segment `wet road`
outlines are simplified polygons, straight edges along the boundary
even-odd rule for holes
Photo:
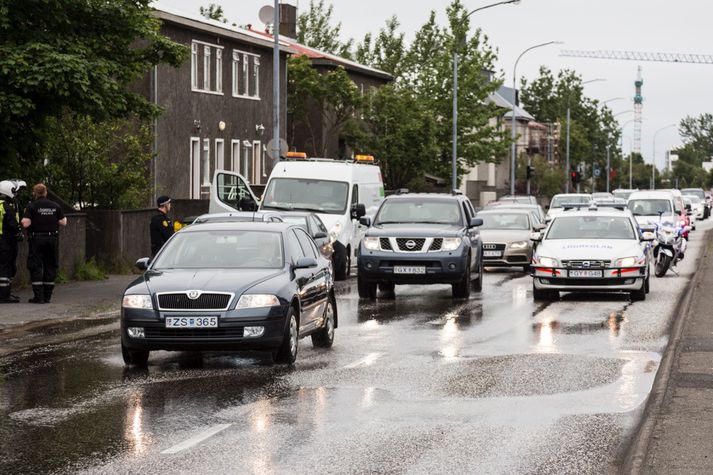
[[[531,278],[517,271],[487,271],[483,293],[464,301],[452,301],[449,287],[397,287],[395,299],[381,295],[375,304],[358,300],[355,281],[339,284],[340,325],[332,350],[314,350],[308,339],[302,340],[297,364],[291,368],[270,365],[261,355],[153,352],[148,370],[125,369],[121,360],[117,332],[0,358],[0,473],[86,472],[91,473],[495,473],[596,473],[614,471],[649,393],[680,296],[694,269],[704,230],[712,226],[705,222],[692,237],[688,255],[675,274],[653,280],[647,301],[631,304],[626,296],[567,294],[558,303],[534,304],[531,293]]]

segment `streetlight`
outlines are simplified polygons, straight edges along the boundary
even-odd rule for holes
[[[601,102],[602,105],[605,105],[610,102],[626,99],[623,97],[615,97],[613,98],[612,98],[602,101]]]
[[[457,131],[458,109],[458,62],[459,58],[458,51],[460,44],[454,44],[453,61],[453,129],[452,152],[452,192],[456,193],[457,187]],[[478,8],[471,11],[466,15],[466,19],[476,12],[501,5],[510,4],[519,4],[521,0],[506,0]],[[276,3],[280,0],[275,0]],[[455,35],[454,40],[455,43]]]
[[[567,111],[566,120],[567,124],[566,129],[566,160],[565,173],[566,177],[565,182],[565,192],[569,194],[570,179],[569,181],[570,165],[570,134],[571,112],[570,102],[571,94],[571,90],[569,90],[567,98]],[[591,80],[585,81],[581,83],[582,86],[589,83],[605,81],[605,78],[597,78]]]
[[[556,41],[552,41],[532,46],[524,50],[518,57],[515,63],[513,71],[513,95],[511,125],[511,138],[512,142],[511,147],[511,159],[510,194],[515,195],[515,179],[516,157],[516,135],[516,112],[517,92],[516,94],[517,67],[520,60],[525,54],[535,49],[556,44],[562,44],[562,42]],[[530,195],[530,180],[528,176],[527,181],[527,195]],[[528,154],[528,167],[531,167],[531,159]]]
[[[630,109],[631,110],[627,110],[619,112],[613,115],[612,117],[617,117],[617,116],[629,113],[633,113],[635,111]]]
[[[652,174],[651,189],[655,191],[655,181],[656,161],[655,163],[656,155],[656,141],[657,135],[661,132],[670,128],[677,127],[678,124],[671,124],[658,129],[654,134],[653,144],[652,163]]]

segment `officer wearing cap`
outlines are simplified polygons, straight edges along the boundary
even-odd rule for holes
[[[33,187],[33,195],[35,200],[26,207],[21,224],[28,231],[29,243],[28,268],[30,273],[34,297],[28,300],[31,303],[41,304],[50,302],[53,292],[59,264],[59,227],[67,225],[67,219],[59,205],[47,198],[47,187],[40,182]]]
[[[17,271],[16,263],[18,251],[18,241],[21,237],[19,221],[19,213],[15,202],[15,198],[18,186],[10,180],[0,181],[0,303],[19,303],[19,298],[11,294],[11,285]]]
[[[150,223],[150,228],[151,250],[152,257],[154,257],[165,243],[174,233],[174,227],[173,222],[169,219],[168,214],[171,209],[171,198],[167,196],[160,196],[157,200],[157,205],[159,213],[153,216]]]

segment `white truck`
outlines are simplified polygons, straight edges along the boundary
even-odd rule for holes
[[[370,156],[357,156],[355,160],[311,159],[283,160],[277,163],[270,175],[262,199],[256,197],[246,180],[237,173],[219,170],[215,173],[211,190],[210,213],[240,210],[244,211],[258,203],[260,211],[310,211],[316,213],[329,231],[330,238],[333,242],[333,262],[336,280],[344,280],[349,276],[352,260],[365,231],[365,227],[359,224],[359,218],[367,214],[374,214],[384,196],[383,179],[379,168]]]

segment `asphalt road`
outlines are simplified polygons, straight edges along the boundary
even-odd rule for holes
[[[558,303],[534,304],[531,293],[531,279],[518,271],[487,271],[482,292],[465,301],[453,301],[449,286],[397,287],[396,296],[369,303],[358,300],[355,280],[339,284],[340,324],[332,350],[313,350],[309,339],[302,340],[297,364],[292,368],[273,366],[262,355],[206,353],[152,353],[148,370],[124,369],[116,332],[0,358],[0,473],[90,472],[95,473],[597,473],[615,472],[641,414],[667,340],[668,326],[695,266],[706,222],[692,236],[687,257],[678,267],[679,274],[653,280],[647,301],[631,304],[628,296],[567,294]]]

